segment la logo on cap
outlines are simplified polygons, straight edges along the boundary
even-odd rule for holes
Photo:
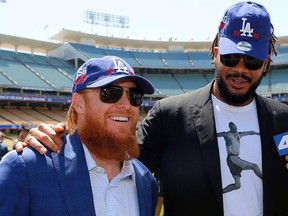
[[[110,74],[114,72],[117,73],[121,73],[119,72],[123,73],[132,74],[135,74],[129,71],[127,66],[119,59],[115,58],[110,58],[113,60],[114,64],[114,70],[107,70],[107,74]]]
[[[240,29],[241,34],[242,32],[241,36],[253,37],[253,34],[252,36],[254,29],[251,29],[250,22],[247,22],[246,24],[247,18],[242,18],[242,29]]]

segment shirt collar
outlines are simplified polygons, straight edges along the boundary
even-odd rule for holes
[[[125,160],[123,163],[122,169],[121,170],[120,177],[122,178],[126,177],[131,176],[134,183],[136,186],[136,182],[134,168],[131,160]],[[91,154],[85,144],[83,144],[83,147],[86,161],[87,165],[88,171],[90,171],[96,167],[97,167],[97,163],[96,162],[93,158]]]

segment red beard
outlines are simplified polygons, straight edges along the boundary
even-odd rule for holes
[[[116,135],[107,130],[105,127],[101,127],[98,121],[86,115],[85,125],[77,130],[81,140],[87,147],[92,154],[101,159],[116,160],[120,162],[128,159],[135,158],[139,157],[139,147],[137,143],[136,134],[136,120],[134,127],[131,128],[131,133],[127,134],[121,133],[121,136]]]

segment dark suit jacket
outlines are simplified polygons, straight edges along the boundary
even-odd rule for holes
[[[6,158],[1,161],[0,168],[0,215],[11,216],[26,216],[30,215],[41,216],[45,215],[50,216],[79,215],[88,216],[95,215],[91,184],[82,144],[77,133],[76,135],[66,137],[67,143],[64,144],[59,155],[50,152],[45,155],[41,155],[33,149],[25,148],[22,154],[18,154],[14,151],[8,154]],[[132,160],[133,165],[135,172],[139,207],[141,216],[154,216],[157,201],[158,191],[157,182],[148,169],[139,160]]]
[[[2,144],[0,144],[0,161],[4,155],[9,152],[8,148],[6,148],[8,147]]]
[[[165,216],[176,215],[194,215],[198,216],[217,215],[223,215],[222,187],[219,155],[212,103],[210,94],[211,90],[211,84],[194,92],[164,99],[157,102],[139,128],[138,133],[139,143],[141,147],[141,154],[139,159],[152,171],[159,170],[160,179],[163,187]],[[287,202],[288,188],[288,171],[285,167],[286,163],[284,157],[279,157],[274,143],[273,136],[275,133],[273,125],[273,111],[277,112],[288,111],[288,106],[278,102],[256,95],[256,101],[261,135],[262,155],[263,188],[264,206],[264,216],[288,215],[288,206]]]

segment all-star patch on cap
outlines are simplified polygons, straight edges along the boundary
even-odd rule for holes
[[[96,88],[108,85],[120,80],[125,79],[129,79],[135,83],[137,88],[142,89],[145,94],[154,94],[154,88],[150,81],[141,76],[135,75],[133,68],[125,61],[119,57],[113,56],[106,56],[101,58],[93,58],[84,63],[77,71],[74,77],[72,90],[72,94],[73,94],[87,88]]]
[[[270,16],[266,9],[261,5],[254,2],[248,1],[246,2],[240,2],[233,5],[226,10],[223,18],[219,26],[219,33],[220,37],[219,44],[219,51],[220,55],[231,54],[243,54],[251,56],[261,60],[265,60],[267,58],[269,50],[269,42],[272,37],[274,30],[273,26],[270,20]]]

